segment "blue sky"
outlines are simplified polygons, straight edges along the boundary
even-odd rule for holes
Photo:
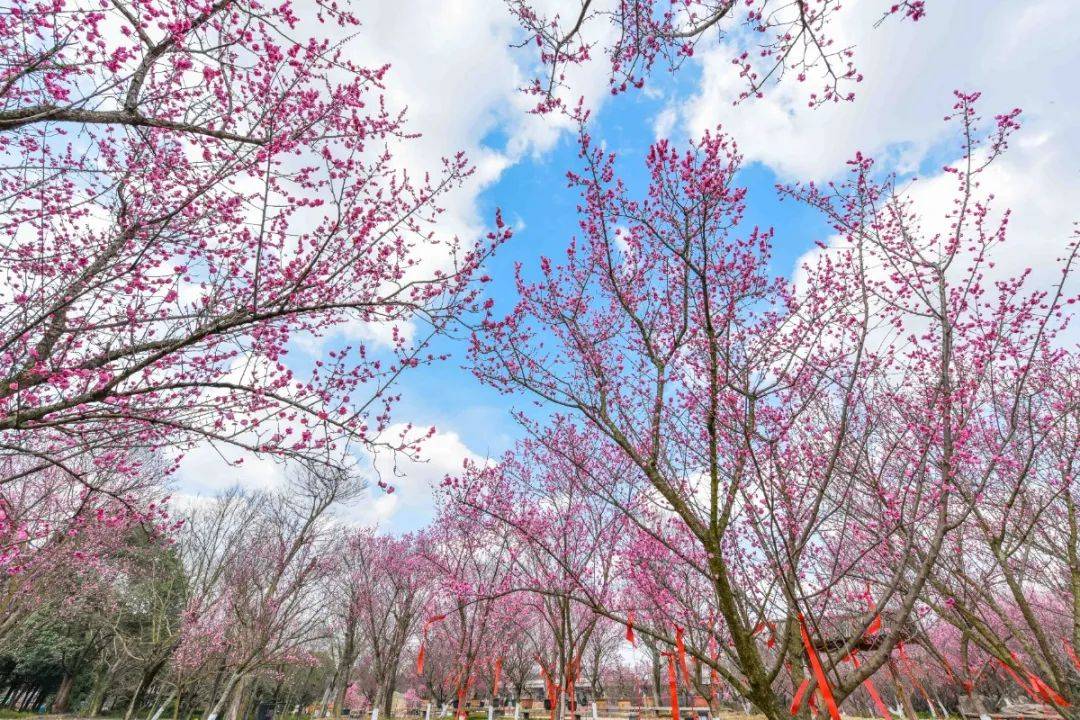
[[[491,218],[499,207],[509,223],[519,227],[511,241],[502,247],[487,269],[493,279],[486,291],[495,299],[497,315],[509,310],[515,302],[514,267],[520,261],[527,273],[536,273],[541,255],[558,259],[577,232],[577,189],[567,187],[566,170],[580,168],[575,137],[566,133],[552,150],[540,157],[528,158],[504,171],[498,182],[483,192],[479,202],[482,216]],[[400,414],[434,424],[438,429],[453,429],[476,454],[495,456],[506,450],[520,433],[508,412],[522,401],[500,394],[478,382],[467,369],[463,343],[450,341],[439,344],[454,353],[454,360],[422,370],[408,380],[410,391],[399,409]],[[789,277],[799,257],[813,245],[814,240],[828,237],[828,228],[818,213],[791,201],[781,202],[775,189],[778,178],[764,163],[748,163],[738,179],[749,191],[744,229],[747,233],[756,225],[777,228],[772,270]],[[609,101],[595,119],[591,132],[618,154],[622,177],[633,187],[643,188],[646,181],[643,159],[654,138],[652,120],[663,107],[658,99],[631,93]]]
[[[838,42],[856,46],[856,63],[865,76],[854,102],[807,109],[804,86],[790,83],[769,89],[764,99],[733,106],[731,100],[742,87],[729,61],[740,36],[707,37],[677,77],[658,71],[643,90],[610,97],[601,66],[579,68],[570,77],[570,96],[584,95],[593,112],[591,135],[619,154],[621,175],[639,188],[643,181],[642,157],[659,132],[678,142],[720,125],[735,138],[746,158],[739,181],[749,189],[745,229],[758,225],[775,229],[773,270],[791,278],[801,256],[818,240],[828,241],[830,229],[814,211],[777,197],[775,183],[832,179],[844,172],[844,162],[859,149],[878,158],[880,170],[915,179],[911,192],[932,227],[947,209],[948,194],[939,166],[956,155],[956,140],[941,118],[951,109],[953,89],[982,91],[986,117],[1022,106],[1024,128],[988,179],[1003,206],[1012,208],[1011,239],[997,259],[1003,274],[1032,266],[1037,281],[1055,277],[1052,261],[1068,240],[1080,195],[1080,99],[1073,81],[1080,59],[1074,28],[1080,27],[1080,4],[1072,0],[941,0],[928,3],[928,16],[918,23],[891,21],[873,28],[888,1],[850,0],[833,23]],[[434,158],[464,149],[479,167],[476,178],[450,201],[441,231],[471,239],[486,231],[498,207],[519,230],[488,266],[497,311],[504,311],[514,303],[513,268],[518,262],[535,271],[540,255],[558,257],[576,232],[576,191],[566,187],[565,172],[578,163],[575,139],[565,125],[525,113],[534,101],[518,91],[533,71],[531,52],[510,47],[518,29],[500,1],[460,0],[435,4],[427,0],[373,0],[363,8],[369,17],[354,45],[357,61],[392,64],[388,93],[390,104],[407,108],[411,124],[423,137],[405,148],[399,159],[408,167],[430,168]],[[405,377],[395,420],[439,429],[423,463],[402,463],[393,497],[375,490],[356,507],[355,519],[394,531],[412,530],[429,521],[435,508],[430,485],[460,467],[463,457],[497,457],[520,435],[509,410],[522,400],[503,396],[480,384],[467,370],[464,343],[442,339],[438,349],[451,351],[452,360]],[[177,477],[181,492],[211,494],[235,482],[262,486],[282,477],[280,466],[255,458],[239,471],[224,467],[211,451],[195,450]]]

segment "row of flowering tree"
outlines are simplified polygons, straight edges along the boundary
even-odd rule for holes
[[[853,53],[830,36],[833,0],[578,3],[562,16],[516,0],[506,3],[540,58],[537,113],[568,112],[580,125],[580,165],[568,178],[580,195],[580,232],[561,257],[519,272],[514,310],[479,321],[470,356],[480,379],[545,407],[520,417],[527,438],[495,462],[470,464],[448,482],[433,526],[405,538],[347,529],[338,511],[362,492],[352,453],[416,453],[421,434],[389,432],[401,376],[436,359],[430,341],[482,307],[483,262],[510,234],[503,223],[475,242],[441,235],[439,201],[472,172],[460,154],[418,173],[395,159],[412,130],[382,98],[391,69],[356,65],[348,50],[359,15],[345,3],[149,0],[12,2],[0,19],[0,226],[0,639],[3,704],[150,716],[242,719],[264,703],[324,717],[363,707],[390,716],[396,691],[463,714],[472,699],[521,698],[538,685],[552,716],[576,712],[581,688],[676,707],[680,697],[748,701],[770,720],[858,702],[887,717],[886,699],[913,715],[907,687],[929,708],[980,687],[1025,694],[1072,717],[1080,700],[1080,524],[1076,513],[1077,364],[1068,333],[1075,242],[1064,246],[1060,280],[1043,288],[994,266],[1009,223],[982,183],[1019,122],[1015,110],[983,123],[971,95],[959,95],[948,120],[960,128],[960,159],[944,167],[953,201],[936,217],[860,154],[837,183],[781,187],[783,196],[819,210],[835,231],[789,280],[771,268],[772,230],[745,227],[738,147],[719,128],[683,149],[661,140],[646,155],[647,187],[624,183],[618,159],[590,136],[586,112],[565,107],[573,67],[602,55],[614,94],[643,85],[657,61],[676,69],[708,35],[757,39],[732,57],[750,101],[785,74],[822,83],[810,104],[852,99]],[[236,459],[242,450],[291,464],[284,488],[224,494],[176,515],[166,501],[168,476],[195,443]],[[920,19],[925,2],[884,4],[881,14]],[[910,660],[914,653],[946,679],[934,682]],[[295,358],[297,346],[326,348],[311,362]]]
[[[962,141],[959,160],[944,169],[955,190],[943,217],[929,216],[867,157],[856,156],[841,182],[780,188],[783,195],[821,210],[837,234],[804,261],[796,284],[769,273],[772,232],[741,225],[747,195],[738,184],[739,155],[733,140],[717,130],[682,151],[661,140],[647,154],[648,186],[638,195],[620,179],[616,157],[596,146],[581,118],[581,166],[568,179],[580,192],[580,231],[560,260],[543,259],[535,278],[519,271],[517,304],[506,317],[488,317],[473,339],[477,375],[501,390],[541,401],[550,414],[520,417],[529,436],[495,466],[473,467],[446,483],[464,511],[515,530],[522,545],[564,573],[565,585],[537,576],[533,592],[553,592],[650,637],[672,652],[686,680],[707,696],[709,673],[772,719],[788,716],[793,694],[819,695],[830,712],[905,652],[904,644],[918,643],[970,692],[979,661],[1017,679],[1017,691],[1071,714],[1078,688],[1075,481],[1077,437],[1076,361],[1064,335],[1076,297],[1068,290],[1077,243],[1065,241],[1059,281],[1050,287],[1033,287],[1026,271],[1005,276],[993,266],[998,245],[1006,241],[1008,213],[995,209],[981,179],[1018,126],[1018,110],[981,122],[972,95],[959,94],[950,117]],[[617,545],[597,551],[621,564],[618,583],[600,586],[577,563],[588,543],[559,511],[586,518],[586,532],[617,531]]]
[[[399,163],[396,153],[413,137],[402,113],[384,103],[387,66],[365,67],[350,60],[348,47],[360,19],[346,3],[151,0],[16,2],[4,7],[0,24],[0,184],[3,188],[0,302],[0,637],[14,658],[40,658],[39,668],[60,668],[54,708],[64,710],[87,674],[84,709],[93,714],[121,700],[129,719],[151,700],[236,716],[254,685],[304,659],[325,639],[326,618],[313,612],[311,586],[332,582],[327,509],[356,492],[345,472],[355,452],[413,452],[422,433],[388,433],[399,376],[434,359],[429,340],[475,306],[480,264],[507,233],[472,241],[441,234],[439,201],[472,173],[465,157],[433,158],[431,173]],[[166,509],[166,482],[187,449],[200,443],[239,463],[245,451],[296,464],[298,493],[231,494],[191,513],[181,525]],[[86,638],[46,663],[34,638],[67,637],[39,629],[62,610],[86,617]],[[8,673],[8,702],[29,705],[52,684],[51,671],[24,672],[22,659]],[[310,361],[293,357],[297,342],[333,347]],[[101,579],[64,599],[71,576]]]

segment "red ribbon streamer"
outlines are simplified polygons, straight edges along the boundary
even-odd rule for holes
[[[1040,698],[1034,689],[1031,688],[1005,661],[998,659],[999,664],[1030,697],[1037,702],[1041,699]]]
[[[628,613],[626,624],[626,640],[631,643],[631,645],[636,647],[636,641],[634,631],[634,624],[633,626],[634,614],[632,609]]]
[[[1065,638],[1061,638],[1066,652],[1072,662],[1077,669],[1080,670],[1080,660],[1071,643]]]
[[[802,704],[803,699],[810,682],[809,678],[805,678],[800,685],[796,692],[790,707],[790,712],[793,716],[798,714]]]
[[[766,643],[768,648],[773,648],[776,642],[775,626],[772,622],[760,621],[755,627],[751,634],[752,638],[753,637],[759,634],[767,628],[770,630],[770,635]]]
[[[827,709],[832,720],[842,720],[819,658],[813,645],[806,627],[803,615],[799,613],[798,617],[802,641],[808,656],[813,672]]]
[[[871,613],[875,613],[874,617],[867,629],[865,634],[870,635],[875,634],[880,631],[882,624],[880,614],[877,614],[877,609],[870,591],[869,583],[868,583],[866,596],[869,610]]]
[[[567,669],[566,686],[569,707],[572,714],[576,709],[576,693],[575,689],[576,681],[580,671],[580,654],[572,661]]]
[[[559,690],[541,659],[537,655],[536,660],[540,667],[547,693],[550,706],[550,714],[551,720],[555,720],[557,709]]]
[[[792,715],[796,715],[800,709],[810,682],[810,678],[806,678],[800,685],[793,700],[790,710]],[[807,699],[811,712],[816,715],[818,711],[817,703],[815,698],[820,694],[820,689],[815,687],[815,691],[809,695]]]
[[[497,695],[499,686],[502,667],[502,656],[496,658],[494,665],[493,675],[492,692],[493,698]]]
[[[672,720],[680,720],[677,684],[677,675],[675,663],[675,653],[665,652],[661,654],[668,658],[668,680],[669,692],[672,716]]]
[[[467,720],[468,712],[466,706],[466,697],[472,685],[473,678],[470,673],[459,686],[457,691],[458,701],[458,708],[457,717],[463,720]]]
[[[420,647],[417,658],[417,674],[421,675],[423,671],[425,655],[425,649],[428,630],[431,625],[445,619],[445,614],[441,614],[430,617],[426,620],[423,627],[421,646]]]
[[[1037,676],[1029,672],[1028,676],[1032,686],[1041,697],[1050,704],[1062,707],[1067,707],[1071,705],[1067,700]]]
[[[685,645],[683,637],[684,633],[684,628],[676,626],[676,634],[675,641],[679,667],[684,677],[685,682],[690,682],[691,675],[687,666]]]
[[[710,654],[713,661],[713,665],[710,669],[710,699],[715,699],[719,690],[719,674],[715,666],[719,663],[720,648],[715,636],[710,636],[709,647]]]
[[[1024,668],[1014,653],[1010,653],[1012,661],[1026,674],[1028,680],[1026,684],[1009,665],[999,659],[1001,665],[1025,691],[1037,703],[1040,699],[1047,703],[1061,707],[1069,707],[1070,703],[1034,673]]]
[[[885,720],[892,720],[892,717],[888,710],[871,678],[869,676],[863,683],[867,690],[876,708],[881,716]],[[849,657],[855,669],[858,669],[859,665],[855,652],[851,651]]]
[[[903,642],[899,642],[897,646],[900,658],[900,666],[901,670],[905,671],[912,683],[914,684],[929,706],[932,707],[930,696],[923,685],[918,679],[914,671],[911,666],[910,658],[906,652],[905,647]]]

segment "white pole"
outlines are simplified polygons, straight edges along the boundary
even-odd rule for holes
[[[494,712],[494,706],[492,703],[488,708],[488,720],[493,720]]]
[[[425,720],[431,720],[431,714],[432,706],[430,702],[427,705],[425,712]]]
[[[375,706],[372,710],[371,715],[371,720],[378,720],[379,714],[379,708]]]
[[[596,702],[591,702],[591,712],[593,720],[598,720],[598,711]]]
[[[519,719],[520,713],[520,702],[515,702],[514,713],[514,720],[521,720]]]

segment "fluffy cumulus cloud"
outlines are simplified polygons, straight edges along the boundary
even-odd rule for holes
[[[480,195],[498,181],[504,170],[522,160],[536,159],[551,149],[572,125],[562,114],[539,115],[528,112],[537,104],[537,98],[521,91],[538,70],[534,46],[519,47],[522,29],[503,3],[491,0],[460,0],[435,4],[427,0],[401,0],[397,2],[364,2],[360,13],[363,24],[347,44],[352,60],[371,67],[390,65],[384,96],[390,110],[405,110],[408,130],[419,135],[393,146],[396,164],[416,178],[440,169],[440,159],[464,152],[475,171],[462,187],[442,195],[438,204],[444,209],[436,229],[441,238],[456,236],[469,245],[490,229],[494,218],[483,216],[478,203]],[[608,97],[607,64],[597,61],[569,67],[560,95],[568,104],[583,96],[593,108],[599,108]],[[355,322],[342,327],[329,337],[304,342],[303,348],[313,355],[323,351],[328,341],[345,339],[386,344],[390,329]],[[442,247],[432,246],[419,272],[426,272],[446,260]],[[541,0],[535,4],[544,12],[558,8],[559,0]],[[604,23],[589,25],[590,34],[612,32]]]
[[[337,511],[338,520],[351,525],[374,526],[393,531],[406,531],[421,528],[434,517],[436,492],[444,477],[461,472],[465,459],[481,463],[484,459],[472,451],[455,432],[438,432],[423,442],[421,454],[414,458],[386,453],[355,456],[355,469],[359,476],[369,481],[369,487],[347,506]],[[252,492],[277,490],[287,486],[289,469],[283,462],[232,448],[217,448],[204,444],[186,452],[180,467],[177,492],[173,504],[181,510],[197,506],[226,489],[236,486]],[[389,427],[388,433],[395,435],[407,428],[404,424]],[[393,490],[388,492],[378,486],[379,480]]]
[[[535,70],[533,49],[514,48],[520,30],[503,3],[485,0],[434,3],[427,0],[402,0],[395,2],[364,2],[360,13],[364,24],[347,43],[352,60],[368,66],[390,65],[385,94],[388,108],[406,111],[409,130],[420,135],[393,147],[397,164],[415,177],[440,170],[440,158],[464,152],[477,170],[463,187],[442,197],[438,231],[443,237],[456,236],[469,244],[486,232],[492,219],[482,216],[478,198],[514,163],[534,159],[548,151],[571,126],[565,118],[529,114],[537,99],[520,92]],[[460,468],[462,458],[472,455],[455,433],[438,434],[424,445],[424,462],[402,462],[395,468],[387,457],[357,464],[370,476],[382,475],[398,488],[392,496],[375,489],[351,513],[356,522],[409,526],[432,514],[431,483]],[[237,483],[250,488],[272,487],[284,479],[284,470],[278,463],[227,449],[229,460],[244,456],[242,465],[231,467],[213,447],[200,447],[186,454],[177,479],[182,493],[204,497]],[[388,345],[391,327],[356,321],[323,338],[297,337],[293,344],[300,365],[322,354],[332,344],[363,342],[379,347]],[[606,66],[599,62],[571,68],[566,80],[566,100],[584,95],[597,108],[607,96]],[[427,270],[445,260],[439,248],[433,248]],[[399,330],[409,336],[414,329],[402,326]]]
[[[515,48],[522,31],[503,3],[481,0],[434,3],[424,0],[363,3],[363,25],[349,47],[355,60],[369,65],[390,64],[386,97],[391,107],[406,109],[410,127],[422,136],[401,146],[397,157],[407,168],[430,169],[437,158],[464,151],[477,170],[465,188],[447,199],[447,216],[441,230],[473,238],[491,221],[478,214],[476,199],[510,165],[546,152],[570,126],[566,119],[556,115],[541,116],[527,112],[536,104],[536,97],[520,92],[535,71],[535,47]],[[601,61],[571,68],[567,77],[566,100],[584,96],[597,108],[607,96],[606,66]]]
[[[732,48],[724,43],[698,55],[702,78],[696,94],[672,103],[687,130],[695,134],[720,124],[737,138],[748,160],[762,161],[787,178],[822,179],[837,174],[856,149],[888,157],[901,169],[912,169],[948,132],[940,120],[952,104],[952,90],[981,91],[987,112],[1000,112],[1019,105],[1024,109],[1030,133],[1053,133],[1055,142],[1078,144],[1080,140],[1070,129],[1070,119],[1080,107],[1080,100],[1067,80],[1080,57],[1080,49],[1075,42],[1075,29],[1080,21],[1080,5],[1069,0],[1033,0],[1020,6],[969,0],[932,4],[928,16],[916,23],[890,19],[875,27],[883,4],[877,0],[864,0],[847,5],[836,16],[833,32],[838,42],[854,45],[857,64],[865,79],[854,87],[857,101],[809,108],[806,95],[818,84],[786,81],[768,89],[765,98],[733,107],[732,102],[743,85],[731,65]]]
[[[928,16],[916,23],[889,19],[875,28],[884,4],[876,0],[848,3],[836,17],[835,36],[839,42],[855,45],[857,65],[866,79],[855,87],[856,102],[808,108],[807,95],[818,83],[787,82],[769,89],[763,99],[732,106],[742,85],[731,65],[732,46],[722,44],[699,54],[700,86],[689,97],[673,99],[656,120],[657,126],[693,135],[720,125],[735,137],[748,162],[764,163],[786,181],[826,180],[839,176],[857,149],[876,158],[881,169],[919,175],[911,191],[930,222],[942,217],[953,185],[940,175],[940,164],[958,156],[957,125],[941,122],[953,103],[952,90],[981,91],[980,110],[987,118],[1020,106],[1024,128],[982,183],[996,195],[996,208],[1011,208],[1010,239],[996,258],[1003,274],[1031,266],[1038,281],[1054,281],[1053,259],[1061,255],[1077,219],[1075,198],[1080,197],[1080,137],[1073,119],[1080,114],[1080,98],[1070,80],[1080,62],[1080,44],[1075,43],[1075,30],[1080,24],[1080,4],[1069,0],[1032,0],[1019,5],[968,0],[928,4]]]
[[[354,523],[398,530],[418,529],[432,520],[434,514],[436,490],[446,476],[460,473],[465,460],[480,462],[482,458],[468,448],[458,435],[451,431],[439,432],[423,443],[422,457],[418,459],[380,455],[367,463],[373,475],[394,488],[391,494],[375,486],[343,512],[344,517]],[[399,431],[403,426],[391,427],[391,432]]]

